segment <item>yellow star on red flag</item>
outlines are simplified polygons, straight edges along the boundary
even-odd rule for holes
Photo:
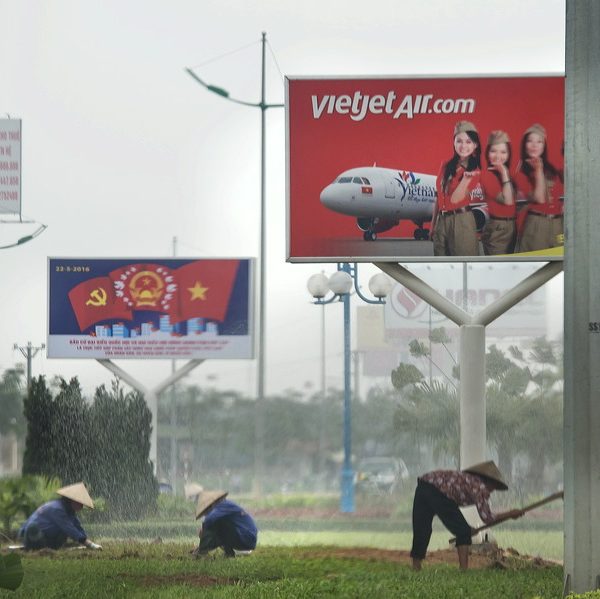
[[[196,281],[193,287],[188,288],[191,294],[190,301],[197,299],[204,300],[206,299],[205,295],[208,289],[207,287],[203,287],[199,281]]]

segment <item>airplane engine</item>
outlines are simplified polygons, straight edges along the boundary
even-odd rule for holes
[[[486,205],[481,205],[472,207],[472,212],[475,219],[476,228],[477,232],[481,232],[485,226],[489,219],[489,214]]]
[[[368,241],[372,241],[376,239],[378,233],[386,231],[399,224],[399,220],[367,217],[358,217],[357,222],[358,228],[364,232],[363,238]]]

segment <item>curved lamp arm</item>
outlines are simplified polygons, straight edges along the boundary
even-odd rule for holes
[[[254,103],[241,100],[231,97],[228,91],[222,88],[206,83],[189,68],[185,68],[185,71],[195,80],[208,90],[232,102],[251,107],[257,107],[263,109],[279,107],[283,107],[285,104],[272,104]]]
[[[0,246],[0,250],[2,249],[6,249],[19,246],[30,241],[41,234],[48,226],[42,224],[38,229],[31,234],[18,239],[15,243],[10,244],[2,246]]]

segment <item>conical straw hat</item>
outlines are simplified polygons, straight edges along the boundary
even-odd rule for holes
[[[94,504],[83,482],[81,482],[58,489],[57,494],[82,504],[83,505],[93,509],[94,508]]]
[[[481,475],[496,482],[501,490],[507,490],[508,486],[499,470],[494,462],[490,460],[485,462],[479,463],[467,468],[463,469],[464,472]]]
[[[200,494],[203,492],[203,487],[196,483],[192,482],[184,485],[184,493],[186,498],[188,499]]]
[[[204,491],[198,501],[196,508],[196,519],[200,518],[203,515],[215,504],[226,497],[229,493],[226,491]]]

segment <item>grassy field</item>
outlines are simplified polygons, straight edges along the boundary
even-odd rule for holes
[[[0,590],[0,597],[31,598],[176,598],[201,597],[226,599],[261,598],[420,599],[558,599],[562,592],[562,568],[558,566],[541,567],[529,562],[516,562],[508,570],[482,569],[460,574],[452,553],[449,564],[428,561],[420,574],[411,571],[407,554],[412,542],[409,517],[376,519],[344,518],[318,519],[302,518],[260,519],[259,548],[250,556],[227,561],[218,550],[206,560],[195,560],[188,553],[197,543],[197,523],[187,518],[86,525],[90,537],[103,545],[105,551],[66,550],[25,554],[23,558],[25,576],[22,586],[15,592]],[[561,561],[563,550],[562,522],[554,521],[533,522],[524,520],[494,528],[494,536],[502,548],[513,547],[518,553]],[[447,549],[449,534],[437,520],[430,549]]]
[[[547,568],[524,567],[509,570],[473,570],[461,574],[454,565],[427,566],[421,573],[412,572],[407,564],[383,560],[370,561],[351,557],[337,557],[333,547],[278,547],[262,546],[250,556],[228,561],[218,553],[213,559],[193,560],[181,543],[106,543],[105,551],[65,550],[47,555],[24,556],[23,563],[26,574],[22,585],[16,592],[0,591],[0,597],[39,599],[66,598],[180,598],[199,597],[230,599],[311,599],[327,597],[345,599],[466,599],[559,599],[562,588],[562,570],[559,566]]]
[[[264,546],[276,546],[291,547],[313,545],[330,545],[346,547],[372,547],[385,549],[410,550],[412,534],[408,522],[372,521],[305,521],[282,520],[271,522],[259,522],[259,545]],[[562,523],[539,523],[537,530],[521,520],[526,526],[518,528],[512,523],[495,528],[493,533],[500,547],[512,547],[520,553],[555,560],[563,560],[563,538]],[[159,537],[164,541],[180,543],[192,547],[195,541],[198,527],[195,522],[167,521],[102,525],[91,525],[86,528],[91,538],[152,540]],[[449,534],[436,519],[430,549],[443,549],[448,547]]]

